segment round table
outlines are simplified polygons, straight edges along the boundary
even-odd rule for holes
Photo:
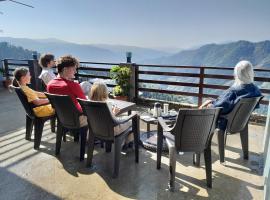
[[[151,132],[150,128],[151,124],[153,125],[157,125],[158,121],[157,118],[149,114],[144,114],[146,115],[141,115],[140,118],[147,126],[147,128],[146,132],[141,132],[140,137],[141,143],[144,148],[148,150],[156,152],[157,150],[157,130],[152,130]],[[174,124],[174,123],[176,119],[176,114],[172,115],[168,115],[164,116],[163,117],[168,124]],[[165,141],[164,140],[162,150],[164,151],[168,151],[168,149]]]

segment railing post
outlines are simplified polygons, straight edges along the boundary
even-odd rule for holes
[[[8,61],[9,60],[5,59],[3,61],[4,75],[7,81],[8,80],[10,79],[9,73],[8,62]]]
[[[129,83],[131,86],[129,94],[129,100],[133,102],[136,102],[137,100],[137,78],[138,66],[134,63],[131,62],[132,54],[132,52],[126,52],[126,63],[120,63],[119,67],[120,66],[128,66],[130,68],[131,72],[130,82]]]
[[[204,67],[200,67],[200,75],[199,84],[199,88],[198,103],[198,108],[201,104],[202,106],[203,95],[203,91],[204,77]]]
[[[139,66],[137,64],[133,64],[133,67],[135,71],[134,78],[134,93],[135,91],[134,97],[134,101],[137,105],[138,97],[138,91],[139,85],[138,81],[139,77],[138,71],[139,73]]]
[[[34,89],[40,91],[42,84],[41,86],[41,82],[38,77],[41,72],[41,68],[38,63],[37,56],[36,54],[33,54],[33,58],[32,60],[28,60],[29,70],[32,77],[31,79],[31,83],[32,89]]]

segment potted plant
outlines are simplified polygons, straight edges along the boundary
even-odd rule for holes
[[[110,77],[115,81],[117,85],[113,88],[113,95],[115,99],[124,100],[128,101],[128,97],[130,90],[131,86],[130,83],[131,71],[129,67],[127,66],[113,66],[110,71]]]

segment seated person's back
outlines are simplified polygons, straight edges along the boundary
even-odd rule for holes
[[[252,64],[248,61],[241,61],[235,66],[234,71],[234,75],[235,79],[234,84],[219,97],[215,100],[210,100],[205,102],[200,108],[207,107],[222,107],[221,115],[222,114],[227,114],[231,112],[236,104],[242,98],[246,98],[257,97],[262,95],[258,87],[253,83],[254,81],[254,75],[253,68]],[[226,126],[227,123],[225,119],[221,118],[220,118],[218,127],[223,130],[225,130]],[[258,105],[255,107],[257,108],[260,106]]]
[[[81,112],[82,112],[81,106],[80,105],[76,99],[77,98],[86,99],[86,97],[83,92],[79,84],[71,80],[67,80],[67,79],[60,77],[58,77],[50,81],[47,87],[47,90],[49,93],[62,95],[66,95],[70,96],[77,109]]]
[[[82,109],[79,103],[76,98],[86,99],[86,97],[83,92],[79,84],[73,81],[75,77],[76,69],[79,65],[79,63],[77,59],[69,55],[67,56],[63,56],[58,59],[56,65],[58,72],[58,77],[50,81],[47,86],[47,90],[49,93],[63,95],[69,95],[74,104],[78,110],[78,111],[82,113]],[[87,120],[86,116],[83,115],[79,117],[81,127],[86,126],[87,124]]]

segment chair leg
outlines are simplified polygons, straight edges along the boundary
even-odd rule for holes
[[[55,155],[59,155],[61,147],[61,143],[63,135],[63,131],[64,131],[62,126],[58,120],[57,126],[56,141]]]
[[[200,153],[194,153],[193,156],[193,164],[198,167],[200,166]]]
[[[176,156],[175,147],[173,146],[169,146],[169,189],[170,191],[174,191],[175,187],[175,174],[176,160]]]
[[[105,152],[109,153],[110,151],[111,153],[111,149],[112,143],[110,141],[106,141],[105,144]]]
[[[157,140],[157,169],[160,169],[161,167],[161,156],[162,152],[163,140],[163,131],[161,126],[159,125],[161,124],[158,124],[158,128],[157,133],[158,131]]]
[[[88,143],[87,158],[87,162],[86,166],[89,167],[93,166],[92,165],[93,154],[94,148],[94,137],[93,132],[92,134],[90,130],[89,129]]]
[[[248,160],[248,153],[249,155],[248,148],[249,148],[248,145],[248,122],[244,129],[240,132],[240,136],[242,147],[244,159]]]
[[[87,135],[88,127],[82,127],[84,128],[80,128],[81,141],[80,150],[80,161],[83,161],[84,159],[85,152],[86,140]]]
[[[134,136],[135,152],[135,162],[138,163],[139,161],[139,129],[138,125],[139,127],[138,119],[139,121],[138,117],[134,118],[133,117],[132,124],[132,129]]]
[[[55,133],[56,119],[56,117],[52,117],[54,118],[50,119],[51,131],[51,132]]]
[[[80,134],[77,130],[73,130],[71,131],[72,133],[74,138],[74,142],[79,142],[79,134]]]
[[[34,136],[34,149],[39,149],[39,148],[41,141],[42,134],[44,125],[44,121],[39,119],[35,119],[34,123],[35,127]]]
[[[208,147],[208,148],[204,150],[204,154],[205,164],[206,175],[207,187],[212,188],[212,167],[211,152],[211,146]]]
[[[114,149],[114,165],[113,174],[113,178],[117,178],[118,176],[119,171],[120,159],[121,149],[121,145],[122,141],[120,136],[119,138],[115,138]]]
[[[222,163],[224,162],[225,152],[225,141],[226,135],[225,137],[226,132],[222,130],[218,129],[217,133],[218,135],[217,134],[218,138],[218,146],[219,150],[220,162]]]
[[[32,129],[33,131],[34,120],[32,119],[27,115],[26,116],[26,132],[25,139],[30,141],[31,139]]]

